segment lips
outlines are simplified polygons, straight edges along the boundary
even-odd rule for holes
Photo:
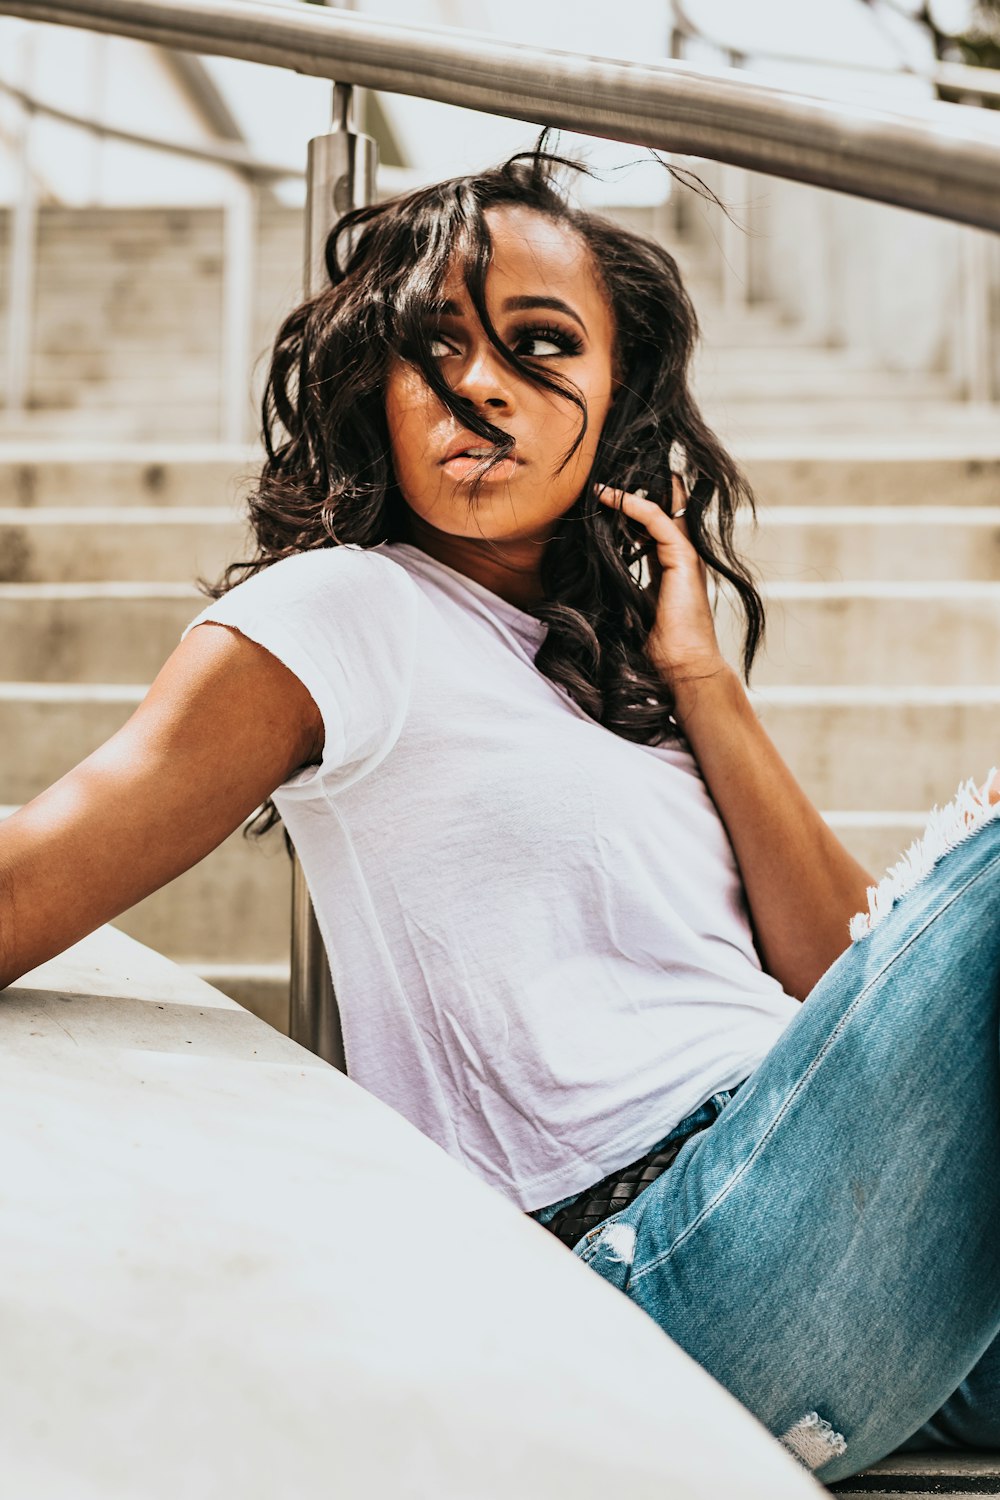
[[[455,440],[438,463],[443,466],[457,458],[469,458],[477,463],[495,456],[497,451],[494,446],[477,439],[460,439]],[[509,454],[506,461],[518,463],[522,460],[514,459],[513,454]]]

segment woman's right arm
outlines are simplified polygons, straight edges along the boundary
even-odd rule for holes
[[[202,859],[244,821],[297,768],[319,760],[324,746],[321,715],[301,681],[266,650],[226,626],[207,623],[192,631],[168,659],[141,705],[120,731],[56,783],[0,825],[0,989],[113,918]]]

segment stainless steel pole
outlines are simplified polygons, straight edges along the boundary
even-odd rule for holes
[[[14,197],[8,220],[9,229],[6,347],[4,353],[4,404],[9,415],[22,416],[27,404],[34,330],[36,262],[38,231],[38,191],[33,168],[34,112],[28,107],[23,109]]]
[[[334,84],[332,131],[309,142],[306,198],[304,288],[307,296],[318,292],[327,280],[324,252],[328,234],[340,217],[352,208],[366,204],[374,199],[377,158],[376,141],[356,130],[352,86]],[[347,1069],[339,1013],[323,942],[302,868],[296,855],[293,862],[291,953],[290,1029],[291,1037],[346,1073]]]
[[[227,198],[223,205],[223,270],[220,435],[223,441],[235,445],[246,444],[249,439],[252,413],[248,376],[253,360],[253,339],[258,205],[256,184],[250,175],[241,174],[229,185]]]
[[[743,168],[722,163],[720,173],[721,197],[729,208],[742,216],[744,223],[734,222],[727,213],[723,216],[720,228],[721,270],[721,287],[724,312],[730,316],[737,316],[746,310],[750,303],[750,259],[751,237],[748,217],[750,208],[750,181],[748,172]],[[727,60],[730,69],[739,70],[745,65],[742,55],[730,50]]]
[[[336,83],[333,90],[333,115],[331,133],[311,139],[308,146],[305,239],[304,287],[307,297],[319,290],[327,281],[324,253],[328,234],[340,217],[353,208],[365,205],[374,199],[377,164],[377,146],[372,138],[357,131],[354,116],[354,90],[352,86]]]
[[[897,115],[849,102],[802,96],[722,70],[709,72],[691,64],[615,61],[507,42],[491,35],[413,25],[316,5],[280,5],[237,0],[0,0],[0,14],[22,14],[34,20],[81,26],[202,53],[233,56],[384,91],[408,94],[515,119],[710,159],[1000,231],[1000,195],[997,191],[997,129],[990,112],[943,104],[925,117]]]

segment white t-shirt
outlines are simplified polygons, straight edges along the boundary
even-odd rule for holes
[[[327,949],[342,1019],[349,1074],[521,1208],[529,1211],[581,1190],[642,1154],[712,1093],[739,1083],[753,1070],[800,1007],[759,965],[730,843],[692,756],[684,746],[637,746],[596,723],[533,664],[546,625],[407,543],[323,549],[283,560],[236,587],[197,618],[230,625],[274,654],[304,683],[322,714],[326,734],[322,763],[289,779],[273,797],[301,859]]]

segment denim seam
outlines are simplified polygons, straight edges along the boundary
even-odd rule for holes
[[[739,1165],[713,1198],[665,1251],[630,1275],[630,1286],[635,1284],[670,1258],[722,1201],[750,1167],[799,1094],[822,1062],[857,1009],[883,977],[889,967],[917,941],[931,925],[947,912],[957,899],[1000,864],[1000,852],[984,866],[975,872],[952,895],[945,904],[933,912],[903,946],[888,958],[878,973],[872,976],[842,1015],[803,1075],[798,1080],[781,1105],[764,1134],[746,1159]]]

